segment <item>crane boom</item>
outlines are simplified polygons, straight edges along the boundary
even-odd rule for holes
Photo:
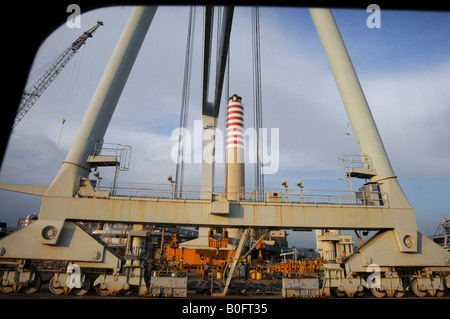
[[[97,25],[86,31],[67,48],[33,85],[23,93],[13,126],[14,127],[20,122],[35,103],[56,77],[75,54],[86,41],[104,22],[97,21]]]

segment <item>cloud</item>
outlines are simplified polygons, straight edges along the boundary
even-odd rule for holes
[[[141,132],[132,130],[116,129],[109,132],[107,140],[114,141],[121,141],[120,144],[127,144],[132,146],[130,164],[130,170],[121,174],[121,180],[129,182],[135,182],[156,183],[167,182],[167,175],[172,174],[175,164],[171,162],[170,154],[172,146],[170,140],[170,136],[146,132]],[[115,172],[110,170],[110,176]],[[121,143],[127,141],[133,143]]]
[[[66,152],[58,148],[53,140],[38,131],[33,131],[26,134],[20,132],[12,134],[5,155],[0,173],[0,183],[13,184],[44,185],[50,185],[53,179],[60,167],[61,163],[65,157]],[[14,227],[20,217],[26,217],[28,214],[39,211],[41,197],[0,190],[0,200],[1,204],[0,213],[0,220],[7,222],[9,227]]]
[[[49,185],[53,179],[66,155],[64,151],[58,149],[54,141],[53,141],[45,135],[38,132],[33,132],[30,134],[25,134],[21,133],[13,134],[8,145],[5,158],[2,165],[1,176],[2,183],[10,183],[42,185]]]
[[[400,176],[407,178],[434,178],[441,179],[450,177],[450,168],[442,164],[450,161],[450,151],[448,144],[450,133],[448,126],[450,119],[450,111],[449,106],[450,94],[447,87],[450,68],[450,59],[417,70],[413,69],[401,72],[393,72],[377,74],[366,77],[363,82],[367,98],[383,139],[386,148],[394,167],[394,171]]]

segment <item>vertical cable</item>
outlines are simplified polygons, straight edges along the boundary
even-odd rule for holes
[[[179,127],[180,131],[178,142],[177,162],[176,166],[175,189],[175,197],[180,197],[182,184],[184,186],[184,152],[186,144],[183,130],[187,127],[189,104],[190,82],[191,76],[192,56],[194,37],[195,8],[195,7],[192,6],[190,9],[188,26],[186,50],[182,97]]]
[[[256,134],[255,136],[256,154],[255,177],[255,186],[257,190],[256,196],[260,199],[259,196],[264,193],[264,179],[262,171],[263,142],[263,137],[261,133],[262,123],[262,99],[261,76],[261,66],[260,43],[259,7],[252,7],[252,47],[253,69],[253,82],[254,104],[254,122]]]

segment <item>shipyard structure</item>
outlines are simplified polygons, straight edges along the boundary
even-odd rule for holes
[[[350,157],[351,165],[346,166],[345,177],[365,180],[358,192],[307,190],[299,182],[295,190],[283,182],[280,190],[260,187],[253,193],[245,184],[243,134],[244,126],[244,106],[239,95],[233,95],[228,101],[226,121],[226,146],[225,185],[221,192],[214,181],[214,161],[208,160],[218,123],[235,6],[225,6],[221,12],[214,86],[210,84],[214,6],[206,6],[203,11],[203,39],[201,101],[203,136],[208,136],[208,144],[204,138],[201,185],[194,189],[181,185],[180,192],[175,196],[173,179],[164,185],[154,184],[121,183],[117,178],[120,171],[127,169],[130,146],[104,143],[104,136],[131,70],[157,10],[155,6],[134,8],[113,52],[66,157],[50,185],[29,185],[1,184],[0,189],[42,196],[38,217],[22,223],[20,229],[0,238],[1,292],[33,294],[40,290],[44,276],[49,276],[49,289],[54,295],[69,294],[83,295],[92,289],[101,296],[136,293],[142,296],[188,296],[188,280],[196,271],[202,272],[206,263],[213,269],[204,280],[220,279],[223,284],[218,291],[209,290],[209,296],[225,296],[232,292],[233,282],[250,268],[256,279],[266,276],[281,276],[281,297],[359,297],[369,292],[376,297],[401,297],[405,295],[443,297],[450,287],[450,252],[418,231],[414,210],[403,191],[391,164],[343,40],[330,10],[323,8],[310,8],[310,13],[330,66],[359,148],[358,162]],[[300,249],[285,250],[285,230],[315,231],[320,255],[305,256]],[[115,180],[106,188],[100,185],[99,167],[110,167]],[[361,233],[374,234],[356,249],[350,238],[340,231],[354,231],[359,239]],[[207,92],[214,92],[212,101]]]

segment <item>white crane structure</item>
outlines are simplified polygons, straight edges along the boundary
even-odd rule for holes
[[[31,293],[40,285],[38,272],[27,266],[30,260],[64,261],[78,265],[81,270],[77,293],[84,294],[91,284],[87,275],[94,269],[97,276],[92,284],[100,295],[114,294],[138,286],[140,294],[147,295],[150,288],[141,262],[145,233],[135,229],[130,234],[131,238],[126,257],[120,256],[97,238],[88,233],[80,222],[94,222],[208,227],[238,228],[242,230],[241,244],[247,237],[250,229],[270,229],[325,230],[319,239],[325,248],[321,295],[333,293],[338,296],[357,296],[369,288],[376,297],[404,295],[408,285],[417,296],[441,296],[450,286],[450,254],[418,231],[414,212],[393,171],[365,97],[330,9],[312,8],[310,12],[330,65],[362,156],[371,158],[371,167],[363,167],[352,172],[369,180],[364,189],[364,201],[354,203],[337,193],[333,201],[323,201],[317,196],[307,196],[307,191],[302,189],[302,196],[273,200],[268,195],[258,199],[246,197],[245,188],[242,196],[227,197],[214,190],[214,161],[205,161],[202,165],[202,186],[196,196],[182,191],[177,198],[169,190],[158,187],[142,189],[130,187],[112,190],[97,190],[89,176],[97,166],[114,162],[114,158],[103,156],[95,151],[97,143],[101,143],[131,69],[157,9],[157,7],[137,7],[133,10],[103,75],[66,158],[50,186],[0,185],[4,189],[43,196],[38,220],[24,228],[0,239],[0,261],[10,260],[16,267],[4,272],[0,287],[4,293],[23,289]],[[217,124],[234,7],[224,7],[213,102],[208,101],[209,65],[211,54],[211,31],[213,7],[206,6],[205,10],[202,89],[203,151],[210,153]],[[376,234],[346,259],[336,259],[338,237],[327,230],[377,230]],[[54,292],[68,291],[67,273],[56,273],[49,285]],[[371,281],[374,264],[380,274],[376,285]],[[239,245],[233,265],[238,261],[243,245]]]

